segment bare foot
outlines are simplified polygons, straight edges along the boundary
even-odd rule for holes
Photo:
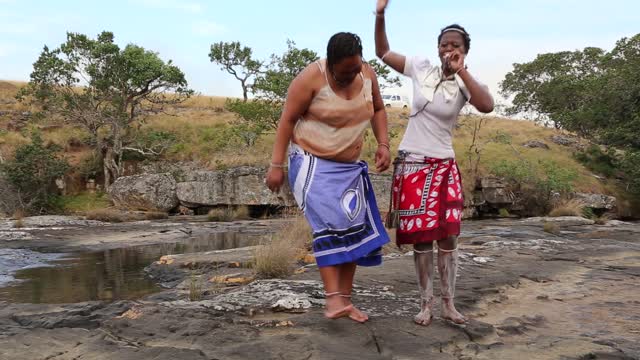
[[[351,317],[351,313],[352,313],[354,309],[352,305],[349,305],[345,307],[334,311],[325,310],[324,315],[326,318],[331,319],[336,319],[347,316]]]
[[[368,315],[367,315],[352,305],[352,310],[350,314],[349,313],[349,318],[357,322],[362,323],[368,321]]]
[[[429,326],[431,324],[433,317],[433,311],[432,311],[434,299],[432,298],[428,300],[424,299],[421,300],[421,310],[414,318],[414,322],[419,325],[425,326]]]
[[[454,304],[452,300],[443,298],[442,303],[441,315],[442,319],[449,320],[457,324],[463,324],[467,322],[466,318],[456,310]]]
[[[350,316],[354,309],[352,305],[345,302],[341,297],[337,296],[331,296],[326,298],[326,309],[324,313],[324,317],[331,319],[337,319],[343,317]]]
[[[343,295],[339,295],[342,297],[346,304],[348,304],[352,306],[352,310],[350,314],[349,313],[349,318],[357,322],[362,323],[366,322],[368,319],[368,315],[367,315],[360,310],[358,309],[354,306],[353,305],[351,301],[351,295],[349,294],[341,294]]]

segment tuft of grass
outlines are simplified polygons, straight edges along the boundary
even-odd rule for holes
[[[225,207],[220,207],[210,210],[207,216],[208,221],[215,222],[227,222],[239,220],[246,220],[250,218],[249,214],[249,210],[248,206],[227,206]]]
[[[606,225],[611,219],[612,221],[612,216],[608,214],[604,214],[600,216],[596,216],[598,217],[594,218],[595,224],[600,225]]]
[[[545,222],[543,225],[543,231],[548,233],[556,235],[559,234],[559,228],[556,224],[549,222]]]
[[[499,216],[503,218],[511,217],[510,216],[510,214],[508,210],[504,208],[500,208],[499,211]]]
[[[202,289],[202,283],[199,277],[195,275],[193,273],[190,275],[189,290],[189,301],[198,301],[202,300],[204,293]]]
[[[125,222],[131,220],[127,215],[117,210],[111,209],[98,209],[92,210],[87,212],[85,216],[89,220],[95,220],[104,222],[117,223]]]
[[[555,204],[549,215],[551,217],[574,216],[581,217],[585,216],[585,203],[577,199],[570,199],[568,200],[562,200]]]
[[[297,259],[305,256],[311,247],[312,239],[311,230],[305,219],[301,217],[295,220],[291,225],[286,226],[271,237],[271,241],[257,248],[254,255],[254,269],[259,277],[266,278],[280,278],[289,276],[293,273]]]
[[[26,214],[25,210],[20,208],[20,209],[15,210],[15,211],[12,216],[13,219],[18,220],[22,220],[25,216],[26,218]]]
[[[66,213],[73,213],[71,214],[79,213],[81,214],[108,208],[111,204],[111,203],[108,197],[105,193],[94,193],[86,192],[81,194],[61,196],[58,201],[59,201],[58,206]]]
[[[23,209],[17,209],[13,214],[12,218],[14,219],[13,227],[16,228],[23,228],[25,224],[23,219],[25,218],[26,214],[25,210]]]
[[[150,211],[144,213],[144,218],[147,220],[157,220],[168,219],[168,213],[159,211]]]

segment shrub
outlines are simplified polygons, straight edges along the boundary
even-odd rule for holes
[[[42,138],[38,132],[33,132],[31,136],[31,143],[19,146],[16,150],[14,159],[0,166],[8,182],[18,191],[27,211],[34,213],[40,213],[50,211],[55,208],[57,195],[55,181],[63,177],[70,165],[63,159],[59,158],[58,153],[61,149],[57,145],[45,146]]]

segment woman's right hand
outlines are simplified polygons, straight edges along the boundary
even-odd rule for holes
[[[284,182],[284,172],[283,168],[274,167],[270,167],[266,175],[265,183],[270,190],[275,193],[279,192]]]
[[[377,0],[376,13],[380,14],[384,13],[389,1],[390,0]]]

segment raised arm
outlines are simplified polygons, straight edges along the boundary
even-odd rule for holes
[[[381,60],[399,73],[404,74],[406,58],[405,56],[391,51],[387,37],[385,22],[385,11],[388,4],[389,0],[378,0],[376,8],[375,32],[375,38],[376,54]]]

